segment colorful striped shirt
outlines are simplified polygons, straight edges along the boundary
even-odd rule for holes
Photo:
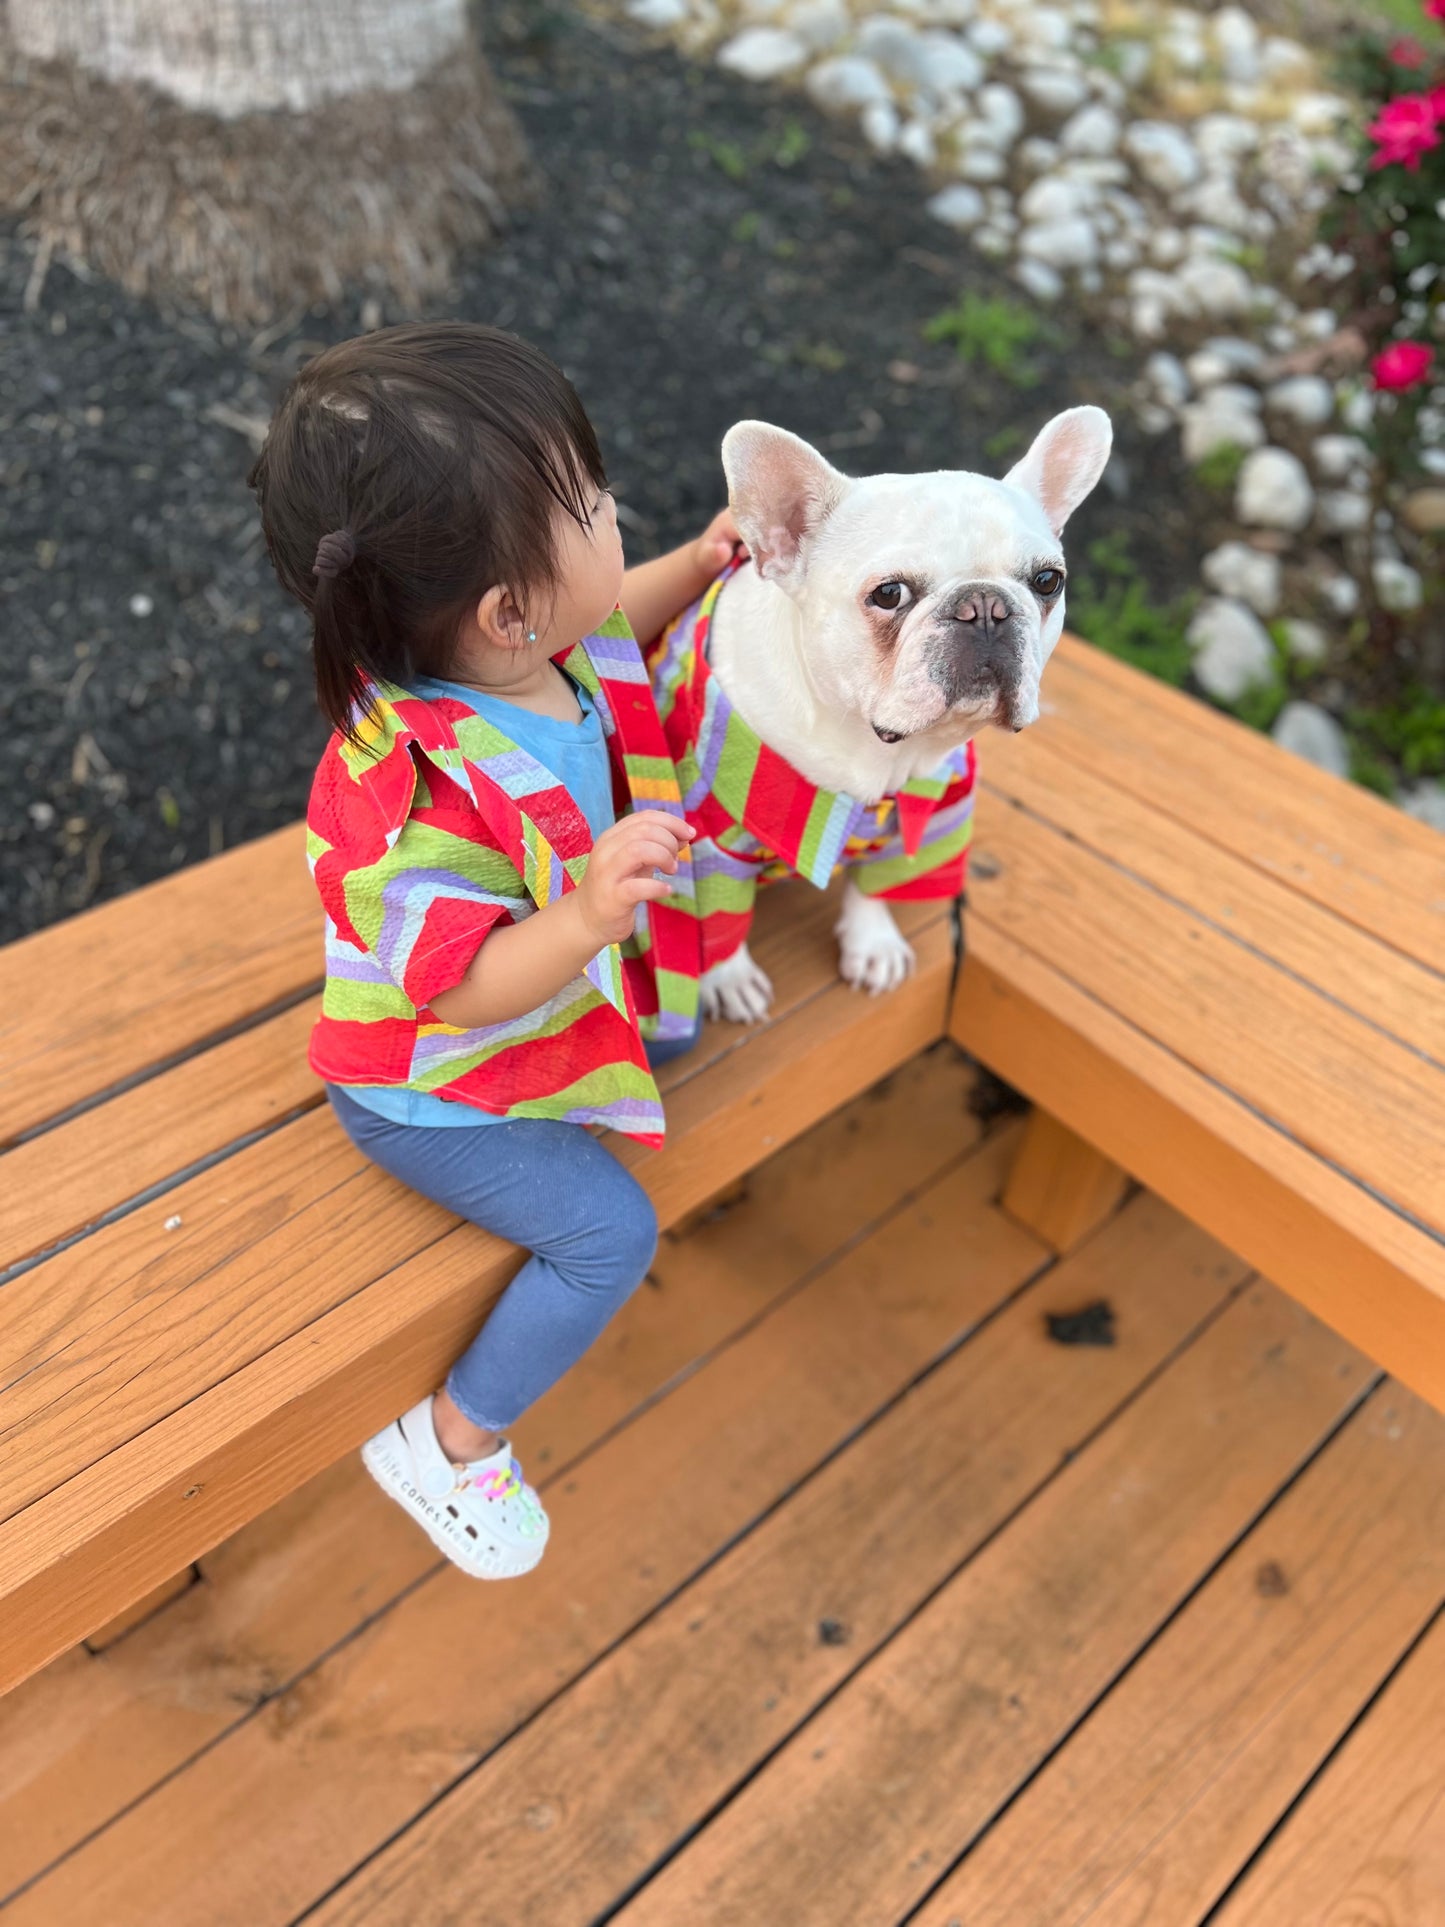
[[[326,983],[309,1055],[313,1069],[329,1083],[399,1087],[441,1095],[500,1116],[553,1118],[615,1129],[654,1145],[663,1139],[662,1107],[642,1042],[689,1035],[696,1013],[699,947],[691,868],[685,852],[668,902],[639,906],[635,938],[600,951],[581,974],[537,1009],[503,1023],[470,1029],[444,1023],[429,1001],[459,983],[488,932],[558,900],[581,882],[593,842],[585,817],[558,779],[492,721],[454,698],[426,701],[394,685],[373,685],[356,712],[359,747],[334,734],[315,775],[308,812],[308,856],[326,914]],[[682,814],[679,786],[637,647],[621,611],[557,661],[592,696],[609,740],[618,813],[645,806]]]
[[[964,889],[971,832],[976,759],[973,742],[958,747],[931,773],[872,804],[812,785],[762,740],[729,701],[707,663],[707,643],[713,610],[735,562],[665,632],[648,653],[658,708],[682,786],[684,808],[699,834],[692,848],[695,889],[691,904],[702,925],[702,968],[710,968],[734,953],[746,938],[758,885],[796,873],[822,889],[841,868],[864,893],[890,899],[957,897]]]

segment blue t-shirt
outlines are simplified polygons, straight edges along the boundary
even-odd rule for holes
[[[572,685],[583,714],[579,722],[569,722],[538,714],[500,698],[448,680],[416,678],[414,693],[426,701],[452,697],[488,721],[555,775],[587,820],[594,841],[615,822],[611,760],[603,727],[590,693],[579,685]],[[404,1124],[447,1127],[489,1124],[504,1121],[470,1105],[407,1089],[347,1085],[346,1093],[357,1103],[387,1119]]]

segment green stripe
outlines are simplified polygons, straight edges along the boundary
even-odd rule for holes
[[[972,818],[952,833],[929,845],[913,857],[904,856],[882,861],[866,860],[848,869],[849,878],[863,894],[873,896],[925,875],[945,865],[969,845],[972,835]]]

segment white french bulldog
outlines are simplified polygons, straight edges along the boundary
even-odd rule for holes
[[[990,723],[1017,731],[1038,717],[1040,676],[1063,628],[1065,572],[1060,536],[1069,516],[1100,480],[1112,444],[1111,420],[1098,407],[1080,406],[1055,416],[1002,481],[967,471],[847,478],[795,434],[761,422],[743,421],[729,431],[721,447],[732,509],[753,559],[726,583],[713,616],[707,659],[726,696],[759,737],[812,783],[870,804],[936,769],[943,758]],[[836,929],[843,979],[874,994],[894,988],[912,972],[914,956],[885,903],[848,883]],[[766,1016],[773,990],[745,944],[702,977],[701,996],[705,1013],[747,1023]]]

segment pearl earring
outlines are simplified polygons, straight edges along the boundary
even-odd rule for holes
[[[527,632],[527,640],[528,644],[537,642],[537,633],[534,629]]]

